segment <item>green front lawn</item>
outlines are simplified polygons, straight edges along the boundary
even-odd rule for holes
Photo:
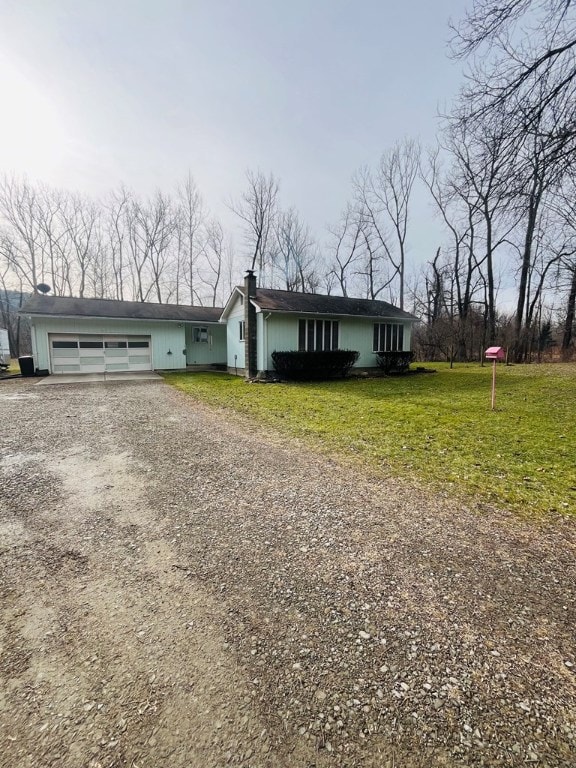
[[[436,487],[462,493],[536,516],[551,511],[576,513],[576,366],[567,364],[498,367],[496,412],[490,410],[491,366],[459,365],[452,370],[444,364],[434,364],[437,373],[394,378],[352,379],[320,383],[248,385],[242,379],[222,374],[199,373],[165,374],[168,383],[211,405],[249,415],[254,421],[300,438],[326,452],[357,458],[382,472],[417,477]]]

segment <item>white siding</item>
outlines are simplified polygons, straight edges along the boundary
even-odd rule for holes
[[[298,322],[299,316],[282,314],[270,314],[268,318],[265,322],[266,328],[266,370],[273,370],[272,352],[277,351],[294,351],[298,349]]]
[[[244,369],[245,363],[245,346],[243,341],[240,341],[239,334],[239,322],[244,319],[244,307],[240,300],[238,292],[227,319],[227,366],[230,368]]]
[[[372,319],[368,320],[357,318],[342,318],[340,324],[340,348],[345,349],[356,350],[360,352],[360,357],[356,365],[359,367],[372,367],[376,366],[376,356],[373,351],[373,334],[375,322],[387,323],[388,322],[393,323],[398,321],[384,319],[376,321]],[[411,322],[405,322],[403,336],[403,350],[408,352],[411,348]]]
[[[266,363],[266,325],[262,312],[258,312],[256,315],[257,333],[257,371],[265,371],[268,367]]]
[[[376,367],[376,355],[372,352],[373,340],[373,330],[375,322],[396,322],[384,318],[380,321],[375,321],[371,319],[318,315],[319,318],[339,320],[339,348],[360,351],[357,367]],[[312,318],[312,315],[271,314],[265,322],[266,328],[264,335],[266,347],[266,370],[273,370],[273,364],[271,355],[273,351],[292,351],[298,349],[298,322],[300,318]],[[404,322],[403,349],[408,352],[411,348],[411,322]]]
[[[207,365],[218,364],[225,365],[227,356],[226,349],[226,328],[221,324],[191,323],[186,325],[186,356],[188,365]],[[194,342],[194,328],[203,328],[207,329],[208,340],[205,342]]]

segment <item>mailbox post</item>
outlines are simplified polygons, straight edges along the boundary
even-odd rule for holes
[[[488,348],[485,352],[486,359],[493,361],[492,386],[491,409],[495,411],[495,398],[496,376],[496,363],[505,359],[505,352],[502,347],[494,346]]]

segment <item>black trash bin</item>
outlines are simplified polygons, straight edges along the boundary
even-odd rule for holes
[[[18,358],[21,375],[25,377],[35,376],[34,364],[34,360],[32,356],[23,356]]]

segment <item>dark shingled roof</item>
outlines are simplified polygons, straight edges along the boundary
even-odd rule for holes
[[[161,304],[145,302],[121,301],[107,299],[79,298],[38,295],[33,295],[25,303],[20,310],[21,314],[34,315],[108,318],[175,321],[184,322],[218,322],[223,308],[181,305]]]
[[[257,288],[254,302],[262,311],[353,316],[371,318],[386,318],[412,320],[419,320],[413,315],[404,311],[385,301],[336,296]],[[244,294],[244,286],[238,287]]]

